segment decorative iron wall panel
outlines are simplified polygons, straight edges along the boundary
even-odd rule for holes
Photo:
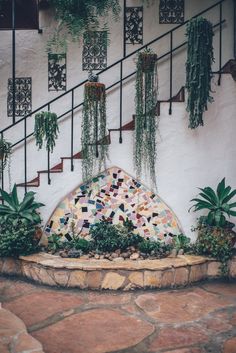
[[[54,54],[50,53],[49,55],[48,53],[48,91],[65,91],[66,89],[66,54]]]
[[[22,78],[16,78],[15,81],[15,115],[20,117],[24,116],[28,114],[32,111],[32,81],[31,77],[26,77]],[[13,89],[12,78],[8,78],[8,92],[7,107],[7,111],[8,117],[12,117],[13,115]]]
[[[184,0],[160,0],[159,17],[159,22],[162,24],[179,24],[184,22]]]
[[[126,7],[125,12],[125,40],[126,44],[143,44],[143,8],[142,6],[140,7]]]
[[[99,70],[103,69],[107,67],[107,31],[89,31],[84,33],[83,40],[83,70]]]

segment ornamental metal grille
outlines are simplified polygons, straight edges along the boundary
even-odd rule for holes
[[[140,7],[126,7],[125,12],[125,40],[126,44],[143,44],[143,8],[142,6]]]
[[[48,53],[48,91],[65,91],[66,89],[66,54],[54,54],[50,53],[49,55]]]
[[[159,22],[162,24],[179,24],[184,22],[184,0],[160,0],[159,17]]]
[[[107,31],[88,31],[84,33],[83,40],[83,52],[82,56],[83,62],[83,70],[98,70],[105,69],[107,66]]]
[[[16,78],[15,81],[15,116],[19,116],[20,117],[24,116],[28,114],[32,111],[32,78],[30,77],[25,77],[23,78]],[[8,78],[8,92],[7,107],[7,111],[8,117],[12,117],[13,115],[13,89],[12,78]]]

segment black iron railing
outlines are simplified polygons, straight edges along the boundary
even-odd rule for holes
[[[188,43],[184,40],[181,44],[174,46],[173,34],[180,28],[186,25],[191,20],[186,20],[186,21],[176,26],[170,30],[150,41],[136,50],[123,56],[123,57],[99,72],[97,75],[101,75],[119,64],[120,71],[119,80],[107,87],[106,90],[109,90],[119,84],[119,102],[120,100],[119,109],[119,142],[122,143],[123,107],[123,82],[135,75],[136,70],[125,76],[123,75],[124,61],[133,56],[142,50],[161,40],[161,39],[169,36],[170,44],[170,49],[165,53],[158,57],[158,62],[168,56],[170,61],[169,72],[169,114],[172,114],[173,82],[173,54]],[[13,124],[0,131],[1,137],[4,138],[5,133],[20,123],[24,123],[24,137],[13,144],[13,148],[23,142],[24,146],[24,175],[25,193],[27,190],[27,169],[28,165],[27,156],[27,140],[34,135],[32,133],[27,134],[27,122],[30,117],[39,111],[47,109],[49,112],[52,103],[59,101],[68,94],[71,100],[71,108],[58,116],[58,120],[71,113],[71,137],[70,146],[71,168],[72,172],[74,169],[74,162],[73,158],[74,154],[74,112],[83,105],[83,101],[75,106],[75,90],[84,85],[89,80],[85,80],[57,97],[42,105],[38,108],[17,121]],[[222,36],[223,24],[227,21],[223,19],[223,9],[222,5],[226,0],[221,0],[192,17],[194,18],[200,16],[218,7],[219,9],[219,22],[214,25],[214,29],[219,27],[219,70],[218,72],[219,76],[218,83],[220,86],[221,80],[222,58]],[[48,184],[51,184],[50,171],[50,154],[48,151],[47,160],[47,166]],[[2,189],[4,189],[4,174],[2,170]]]

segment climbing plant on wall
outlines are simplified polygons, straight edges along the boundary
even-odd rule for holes
[[[55,11],[55,16],[58,21],[59,25],[54,35],[51,39],[48,44],[48,50],[49,52],[51,47],[64,46],[63,39],[65,39],[68,33],[73,39],[77,39],[81,37],[84,32],[93,29],[97,29],[101,28],[101,18],[108,16],[109,12],[112,12],[114,19],[117,20],[121,9],[120,7],[119,0],[79,0],[49,0],[51,4]],[[103,28],[108,27],[103,22]]]
[[[188,38],[187,52],[186,73],[186,87],[188,94],[187,110],[189,113],[189,128],[194,129],[201,125],[202,126],[204,125],[203,118],[203,114],[207,107],[208,102],[212,103],[213,99],[211,96],[211,77],[212,79],[211,67],[214,60],[213,51],[213,26],[209,21],[201,17],[198,17],[191,20],[188,24],[186,34]]]
[[[85,84],[84,91],[83,119],[82,126],[82,135],[81,139],[82,149],[82,168],[83,180],[86,181],[91,179],[95,172],[101,171],[101,168],[106,166],[106,160],[108,156],[108,146],[106,136],[106,100],[105,85],[98,82],[89,82]]]
[[[142,171],[148,172],[153,186],[156,186],[155,162],[156,162],[156,143],[157,121],[157,112],[156,108],[157,100],[157,55],[147,48],[146,50],[138,54],[136,78],[136,97],[135,101],[136,105],[135,126],[134,157],[134,163],[137,177],[141,177]]]

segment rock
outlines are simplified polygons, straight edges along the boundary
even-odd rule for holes
[[[65,251],[60,251],[59,254],[62,258],[67,258],[68,257],[68,253]]]
[[[38,245],[41,247],[47,248],[48,246],[48,237],[43,233],[41,236],[40,240]]]
[[[114,259],[118,257],[118,254],[115,252],[111,254],[111,258],[113,258]]]
[[[100,259],[104,259],[104,255],[100,255]]]
[[[130,249],[132,253],[135,253],[136,251],[135,247],[131,246]]]
[[[118,274],[119,273],[112,272],[110,272],[106,274],[104,279],[102,283],[102,288],[105,289],[111,289],[116,290],[122,288],[123,285],[125,281],[125,277]]]
[[[120,256],[124,258],[124,259],[129,258],[131,254],[127,252],[123,252],[125,253],[121,253]]]
[[[124,261],[124,258],[122,257],[116,257],[118,258],[114,258],[113,261],[116,262]]]
[[[88,255],[82,255],[80,258],[84,260],[86,260],[90,258],[90,256]]]
[[[79,250],[71,249],[70,251],[69,249],[68,256],[70,258],[79,258],[82,254],[81,250]]]
[[[168,257],[171,258],[176,258],[177,256],[177,249],[173,249]]]
[[[118,249],[114,252],[119,256],[121,254],[121,250],[119,249]]]
[[[94,258],[96,259],[100,259],[100,255],[96,254],[95,254]]]
[[[140,257],[139,253],[133,253],[130,257],[131,260],[136,260]]]
[[[184,251],[185,250],[181,249],[178,251],[178,255],[184,255]]]

